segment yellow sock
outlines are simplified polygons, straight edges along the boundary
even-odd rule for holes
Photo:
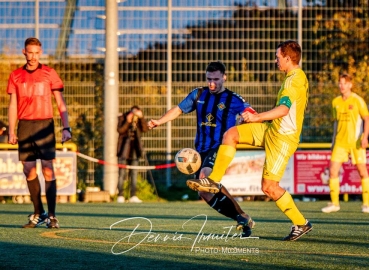
[[[339,199],[340,189],[339,178],[332,178],[329,180],[330,194],[331,200],[334,205],[339,206]]]
[[[369,206],[369,178],[363,178],[361,184],[362,182],[362,193],[363,205],[365,205]]]
[[[209,175],[209,179],[210,178],[216,182],[220,182],[225,173],[226,170],[233,159],[237,150],[233,147],[228,145],[220,145],[215,162],[212,173]]]
[[[291,220],[294,225],[304,225],[306,221],[304,217],[298,209],[293,200],[292,196],[286,191],[279,199],[275,202],[278,208]]]

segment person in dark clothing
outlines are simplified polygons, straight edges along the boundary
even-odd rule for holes
[[[230,128],[243,122],[242,115],[245,110],[256,113],[254,109],[247,103],[243,97],[225,87],[226,77],[226,66],[220,61],[213,61],[208,64],[205,71],[207,86],[193,89],[179,104],[168,111],[158,120],[152,119],[148,122],[149,130],[175,119],[183,113],[187,114],[195,111],[197,118],[197,130],[195,140],[195,148],[200,154],[202,162],[201,169],[196,173],[196,177],[206,177],[212,172],[218,149],[221,144],[224,133]],[[238,203],[224,186],[218,194],[199,191],[199,195],[208,205],[219,213],[238,222],[236,228],[242,231],[242,237],[249,237],[255,224],[251,217],[242,210]]]
[[[147,123],[141,110],[136,104],[129,111],[118,117],[118,123],[117,130],[119,134],[117,150],[118,164],[124,165],[137,166],[139,160],[143,155],[143,147],[140,135],[148,130]],[[129,169],[130,185],[130,197],[128,201],[134,203],[141,203],[142,201],[136,196],[137,176],[137,169]],[[123,193],[124,189],[124,185],[127,169],[125,168],[120,168],[119,170],[118,187],[118,194],[117,203],[123,203],[125,200]]]
[[[8,127],[4,122],[0,120],[0,143],[7,143],[8,141]]]

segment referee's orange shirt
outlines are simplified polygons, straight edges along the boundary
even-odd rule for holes
[[[337,122],[337,131],[335,140],[335,144],[344,147],[355,147],[358,140],[360,139],[363,132],[363,117],[368,116],[368,109],[364,99],[355,93],[351,93],[350,97],[345,100],[344,101],[341,95],[332,100],[333,113],[333,117]]]
[[[36,70],[30,72],[26,70],[25,66],[17,69],[12,72],[8,81],[7,92],[9,94],[17,93],[18,120],[40,120],[53,118],[53,111],[51,94],[53,90],[63,91],[63,83],[55,70],[45,65],[40,64]]]

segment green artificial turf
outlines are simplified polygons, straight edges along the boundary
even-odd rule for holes
[[[297,202],[299,209],[310,220],[314,227],[312,231],[295,242],[285,242],[280,240],[289,233],[292,224],[288,220],[272,202],[257,201],[240,203],[245,212],[249,213],[257,223],[251,239],[241,239],[232,235],[240,232],[235,230],[235,222],[220,215],[205,203],[198,202],[144,203],[140,204],[94,203],[58,204],[57,213],[60,223],[61,229],[47,229],[44,225],[34,229],[22,229],[21,225],[27,222],[27,216],[32,210],[32,205],[28,204],[19,205],[10,203],[0,205],[0,269],[7,269],[195,269],[199,270],[210,269],[369,269],[369,215],[361,212],[360,202],[351,202],[341,203],[341,212],[324,214],[320,210],[327,202]]]

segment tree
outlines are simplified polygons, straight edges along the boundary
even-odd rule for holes
[[[314,86],[314,92],[310,100],[310,104],[316,104],[309,107],[309,115],[320,115],[309,123],[315,133],[326,141],[330,141],[332,134],[331,101],[335,96],[339,95],[337,83],[338,85],[339,76],[343,73],[349,73],[353,78],[355,87],[354,91],[360,95],[366,100],[369,100],[369,95],[367,90],[369,85],[369,67],[368,63],[369,57],[368,45],[369,35],[368,9],[358,7],[347,10],[338,9],[331,12],[330,17],[323,13],[317,14],[312,30],[316,34],[316,38],[313,43],[314,48],[318,51],[318,58],[323,59],[322,70],[314,74],[313,79],[316,83]]]

